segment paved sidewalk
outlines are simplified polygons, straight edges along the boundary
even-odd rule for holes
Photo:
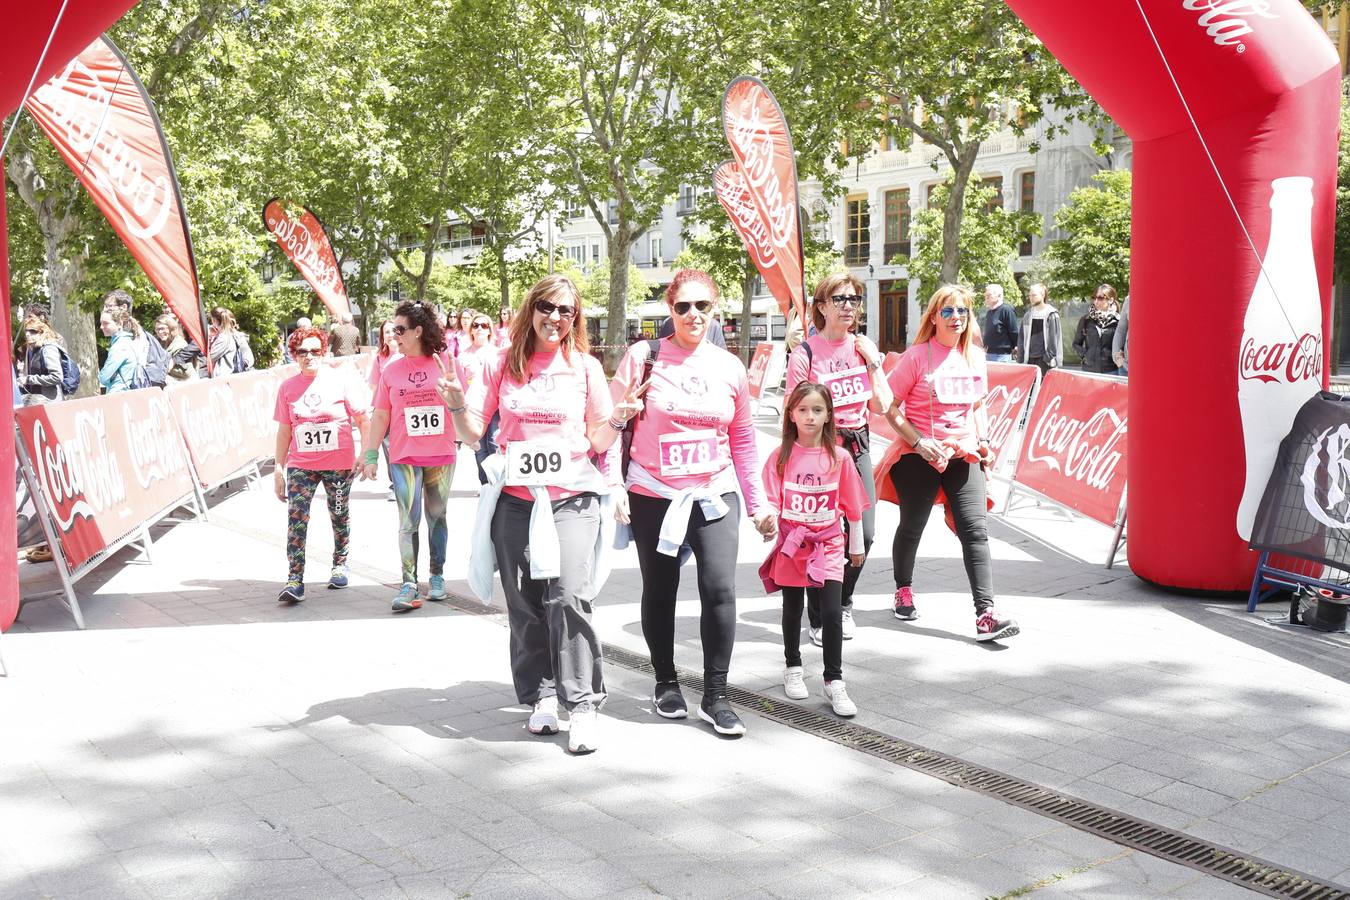
[[[583,759],[525,733],[509,684],[505,630],[499,622],[432,604],[406,617],[387,612],[397,565],[394,506],[368,482],[356,497],[352,589],[323,591],[330,545],[323,511],[311,531],[310,600],[294,609],[277,608],[285,509],[262,489],[233,494],[212,508],[212,521],[159,529],[152,566],[125,551],[79,585],[89,631],[76,634],[58,603],[34,602],[0,645],[13,676],[0,682],[0,896],[656,896],[998,896],[1031,889],[1038,896],[1228,896],[1240,888],[752,716],[746,739],[728,742],[695,723],[669,723],[652,716],[646,679],[610,665],[603,749]],[[999,646],[977,644],[958,544],[935,517],[920,554],[918,622],[900,623],[889,614],[892,505],[882,505],[874,550],[858,592],[858,637],[844,646],[845,673],[864,725],[1334,881],[1350,883],[1350,653],[1346,640],[1279,629],[1231,604],[1171,596],[1102,566],[1109,530],[1032,508],[991,524],[1000,607],[1020,620],[1024,634]],[[782,664],[777,598],[765,598],[754,573],[765,548],[745,525],[738,576],[740,626],[732,682],[776,696]],[[632,555],[622,558],[595,611],[604,640],[645,654],[638,614],[640,583]],[[448,578],[461,579],[477,484],[470,464],[456,473]],[[677,662],[701,669],[695,575],[687,568],[680,599]],[[821,708],[818,651],[807,647],[808,706]]]

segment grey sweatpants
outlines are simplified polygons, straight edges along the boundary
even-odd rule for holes
[[[507,604],[510,633],[511,668],[518,702],[531,705],[541,698],[555,695],[567,710],[586,700],[599,705],[605,700],[601,647],[591,622],[591,561],[600,524],[600,501],[593,493],[553,502],[553,515],[560,545],[560,578],[539,580],[529,577],[529,523],[533,502],[502,493],[491,523],[491,536]]]

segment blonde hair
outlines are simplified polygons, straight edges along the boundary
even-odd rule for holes
[[[970,356],[969,348],[974,341],[975,330],[974,315],[974,294],[968,287],[954,284],[944,284],[932,296],[925,310],[914,340],[914,345],[920,345],[933,338],[936,332],[936,320],[940,310],[951,302],[960,300],[969,311],[967,315],[967,326],[958,337],[957,348],[969,362]]]
[[[865,297],[866,291],[861,281],[849,272],[839,272],[826,277],[817,286],[812,297],[811,320],[818,332],[823,331],[826,325],[823,304],[841,288],[846,285],[851,286],[856,294]],[[855,330],[858,316],[855,319]]]
[[[36,315],[30,315],[23,321],[23,330],[35,329],[40,331],[39,346],[49,343],[61,344],[61,340],[54,330],[46,320]]]
[[[558,305],[568,303],[575,307],[576,313],[571,322],[571,326],[561,343],[561,350],[565,359],[571,364],[573,350],[585,355],[589,350],[589,340],[579,290],[571,278],[563,274],[552,274],[545,277],[532,286],[523,301],[520,314],[513,316],[510,332],[511,343],[508,352],[508,373],[520,384],[526,383],[529,360],[535,351],[534,304],[541,299]]]

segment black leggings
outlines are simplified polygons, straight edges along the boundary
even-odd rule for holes
[[[864,450],[853,459],[865,488],[869,504],[861,518],[864,541],[864,553],[868,553],[873,543],[875,530],[875,510],[877,503],[873,464],[869,452]],[[853,593],[862,571],[862,566],[854,566],[846,560],[842,588],[842,608],[851,609],[853,605]],[[813,592],[807,592],[807,614],[811,627],[816,628],[822,627],[819,600]],[[846,520],[844,526],[846,546],[850,529]]]
[[[823,610],[823,635],[824,681],[842,679],[842,609],[841,604],[842,582],[827,579],[822,588],[806,588],[786,585],[781,588],[783,599],[782,630],[786,666],[801,666],[800,639],[804,592],[818,611],[817,616]]]
[[[696,563],[699,594],[701,603],[700,636],[703,649],[705,696],[724,696],[735,637],[736,615],[735,581],[741,504],[735,492],[722,495],[730,509],[724,517],[711,522],[706,521],[699,503],[692,505],[685,541],[692,550]],[[643,632],[658,682],[676,680],[674,653],[676,597],[680,579],[679,559],[657,552],[660,528],[671,501],[630,492],[631,525],[643,581],[641,616]]]
[[[977,614],[992,606],[993,593],[992,572],[986,523],[987,497],[985,478],[982,468],[962,460],[952,460],[944,472],[939,473],[917,453],[905,453],[891,468],[889,474],[899,496],[900,520],[893,542],[894,577],[897,588],[911,586],[919,542],[930,516],[940,486],[950,503]]]

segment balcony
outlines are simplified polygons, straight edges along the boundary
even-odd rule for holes
[[[885,243],[883,247],[883,256],[882,265],[890,264],[892,260],[899,256],[907,258],[911,255],[911,242],[907,240],[905,241],[893,242]]]
[[[844,255],[846,264],[850,266],[858,266],[867,264],[870,256],[870,244],[857,244],[846,247]]]

